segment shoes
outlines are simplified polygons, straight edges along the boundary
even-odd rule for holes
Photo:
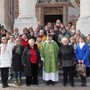
[[[18,80],[15,80],[15,85],[19,86]]]
[[[15,85],[20,86],[22,85],[22,82],[20,78],[19,80],[15,80]]]
[[[81,86],[82,87],[86,87],[88,85],[86,83],[82,83]]]
[[[30,86],[30,84],[26,84],[26,86]]]
[[[39,83],[34,83],[31,85],[39,85]]]
[[[55,85],[55,82],[53,81],[50,82],[51,85]]]
[[[50,81],[46,81],[46,85],[50,85]]]
[[[66,85],[66,83],[63,83],[64,88]]]
[[[55,82],[50,80],[48,81],[46,81],[46,85],[55,85]]]
[[[6,88],[5,85],[2,85],[2,88]]]
[[[86,77],[85,76],[81,76],[81,87],[86,87],[87,86]]]
[[[9,86],[7,83],[6,85],[2,85],[2,88],[10,87]]]
[[[71,87],[74,87],[74,84],[71,84]]]
[[[22,80],[20,78],[18,81],[18,85],[21,86],[22,84]]]

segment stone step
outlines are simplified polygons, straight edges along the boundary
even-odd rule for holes
[[[40,84],[44,84],[45,82],[42,78],[42,76],[40,76],[38,77],[39,83]],[[62,84],[63,82],[63,77],[61,76],[59,76],[59,82],[58,80],[57,84]],[[76,83],[80,83],[81,81],[80,77],[76,78],[74,78],[74,82]],[[11,81],[9,78],[8,82],[11,84],[14,84],[15,79],[13,78]],[[25,84],[25,79],[26,79],[23,75],[22,80],[23,84]],[[89,83],[90,85],[90,77],[87,78],[87,83]],[[1,82],[1,77],[0,79],[0,84]],[[69,81],[69,80],[68,79],[68,81]]]
[[[63,72],[62,69],[59,70],[59,81],[57,82],[57,84],[62,84],[63,83]],[[46,82],[42,79],[42,74],[39,75],[38,79],[40,84],[44,84]],[[78,78],[74,78],[74,81],[75,83],[80,83],[81,82],[81,80],[79,76]],[[8,81],[10,84],[14,84],[15,79],[13,79],[11,80],[9,79],[9,81]],[[22,81],[25,84],[25,76],[23,74]],[[87,83],[90,84],[90,77],[87,78]],[[1,83],[1,75],[0,75],[0,83]],[[11,78],[9,77],[9,78]],[[69,81],[69,80],[68,80]]]

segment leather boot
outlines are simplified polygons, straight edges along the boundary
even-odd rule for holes
[[[86,87],[87,86],[86,77],[87,76],[81,76],[81,85],[82,87]]]
[[[82,88],[84,85],[83,80],[83,76],[81,74],[81,84]]]
[[[22,80],[20,78],[18,81],[19,86],[20,85],[22,85]]]
[[[87,86],[86,77],[87,76],[83,76],[83,86],[86,87]]]
[[[15,85],[19,86],[17,85],[19,85],[18,80],[15,80]]]

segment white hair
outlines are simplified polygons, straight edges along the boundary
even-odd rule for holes
[[[2,37],[2,39],[0,40],[6,39],[7,41],[7,37]]]
[[[34,42],[36,41],[34,39],[30,39],[29,38],[28,43],[33,41]]]
[[[44,33],[44,30],[40,30],[40,33]]]
[[[63,38],[62,38],[61,42],[63,43],[65,41],[69,42],[69,40],[65,37]]]

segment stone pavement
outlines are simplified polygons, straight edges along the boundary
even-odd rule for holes
[[[61,78],[59,80],[55,85],[51,86],[53,85],[47,86],[43,80],[42,81],[42,77],[40,74],[38,78],[39,80],[39,85],[37,86],[32,85],[28,87],[25,85],[25,78],[23,75],[22,79],[23,85],[21,86],[15,86],[14,81],[14,77],[13,80],[10,80],[10,78],[8,83],[10,87],[9,88],[5,88],[3,89],[1,83],[1,77],[0,80],[0,90],[88,90],[90,89],[90,77],[87,78],[87,85],[88,83],[87,87],[81,87],[80,84],[80,77],[76,78],[74,78],[75,83],[75,87],[74,88],[69,85],[71,84],[69,84],[65,87],[64,88],[62,84],[63,82],[62,72],[61,71],[59,77]]]
[[[80,78],[75,78],[75,87],[71,87],[70,84],[67,84],[66,88],[65,86],[64,88],[62,84],[63,80],[62,82],[63,79],[60,77],[59,83],[58,81],[55,85],[51,86],[53,85],[47,86],[43,80],[42,81],[42,77],[39,77],[39,85],[37,86],[32,85],[28,87],[25,85],[25,77],[23,77],[23,85],[21,86],[15,86],[14,82],[14,78],[13,80],[9,80],[9,83],[8,83],[10,87],[9,88],[5,88],[3,89],[1,83],[1,78],[0,81],[0,90],[85,90],[85,89],[88,90],[90,89],[90,77],[88,78],[87,79],[87,85],[88,83],[87,87],[81,87],[80,84]]]
[[[68,85],[65,87],[64,88],[61,84],[57,84],[53,86],[49,85],[51,86],[46,86],[45,84],[41,84],[38,86],[33,86],[33,85],[28,87],[25,85],[20,86],[10,85],[10,87],[9,88],[5,88],[3,89],[0,84],[0,90],[89,90],[90,89],[90,85],[89,85],[86,87],[82,87],[78,84],[79,85],[75,85],[75,87],[71,87]]]

